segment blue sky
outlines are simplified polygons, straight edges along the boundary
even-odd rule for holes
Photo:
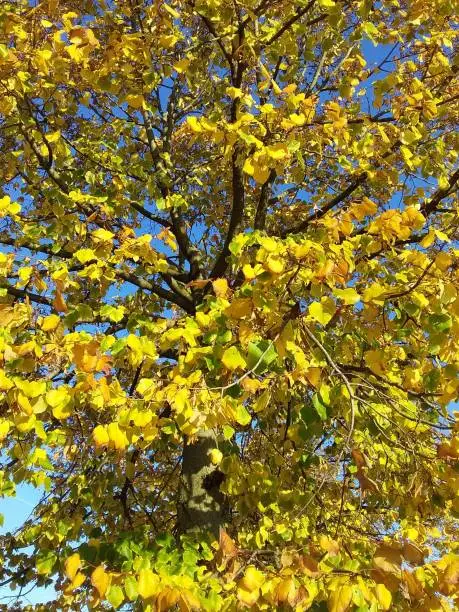
[[[41,494],[40,490],[30,485],[22,485],[17,487],[16,493],[16,497],[8,497],[0,499],[0,511],[4,518],[4,524],[0,528],[0,536],[13,531],[19,528],[30,515],[39,499]],[[0,605],[6,605],[11,606],[16,603],[27,604],[32,604],[45,603],[53,598],[54,593],[54,589],[50,588],[36,588],[18,601],[16,598],[19,590],[12,591],[8,585],[0,588]]]

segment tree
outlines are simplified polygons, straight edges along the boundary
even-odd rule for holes
[[[2,496],[14,495],[16,485],[31,484],[44,494],[33,514],[16,533],[3,535],[0,584],[26,589],[55,582],[57,596],[45,609],[119,608],[158,610],[294,609],[299,610],[452,610],[457,604],[459,573],[457,543],[459,438],[454,403],[459,389],[458,156],[457,31],[453,1],[341,0],[97,0],[28,2],[17,0],[0,5],[0,143],[2,191],[0,199],[0,423]]]

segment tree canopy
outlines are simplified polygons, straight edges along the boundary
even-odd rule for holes
[[[1,536],[0,585],[27,592],[39,585],[55,584],[56,597],[42,609],[223,610],[455,610],[458,596],[459,435],[454,403],[459,395],[458,101],[457,8],[452,0],[111,0],[14,0],[0,3],[0,495],[14,496],[16,487],[33,484],[42,499],[18,531]]]

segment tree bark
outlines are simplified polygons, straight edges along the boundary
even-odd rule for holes
[[[180,533],[192,531],[200,531],[209,532],[218,537],[220,529],[225,523],[226,513],[225,495],[220,491],[220,486],[224,478],[223,474],[211,463],[208,452],[217,446],[215,435],[212,431],[203,431],[198,433],[197,439],[193,443],[184,445],[182,462],[181,483],[178,504],[178,529]]]

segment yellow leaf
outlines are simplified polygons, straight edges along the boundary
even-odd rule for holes
[[[316,321],[324,325],[328,324],[337,310],[332,300],[328,298],[324,298],[321,302],[313,302],[309,307],[308,311],[311,318]]]
[[[65,594],[70,593],[81,586],[84,582],[86,578],[85,574],[78,572],[73,579],[71,583],[64,591]]]
[[[42,322],[41,325],[42,330],[46,332],[54,330],[58,326],[60,321],[60,317],[59,316],[55,314],[51,314],[51,315],[44,317]]]
[[[178,19],[180,17],[180,13],[178,12],[167,4],[163,2],[162,6],[174,19]]]
[[[188,612],[192,610],[201,610],[202,608],[201,604],[198,598],[194,594],[187,590],[182,590],[179,597],[178,602],[178,606],[181,612]]]
[[[239,368],[244,368],[246,365],[246,361],[235,346],[232,346],[225,350],[222,356],[221,360],[224,366],[229,370],[233,371]]]
[[[270,253],[275,253],[279,251],[279,242],[274,239],[275,238],[269,237],[261,237],[259,241],[264,250]]]
[[[199,118],[195,116],[190,116],[188,117],[187,118],[187,123],[193,132],[198,133],[202,132],[203,130],[202,126],[200,125]]]
[[[250,565],[246,570],[243,578],[239,581],[238,586],[243,589],[250,592],[257,590],[262,586],[265,581],[265,577],[263,573],[259,570],[254,567],[256,566]]]
[[[345,612],[350,609],[353,593],[352,587],[348,585],[339,585],[336,590],[331,593],[328,600],[328,606],[329,612]]]
[[[213,288],[215,293],[217,297],[226,298],[228,294],[229,289],[227,280],[223,278],[218,278],[212,282]]]
[[[70,581],[73,581],[78,571],[81,567],[81,561],[80,557],[78,553],[75,553],[65,560],[65,573],[67,577]]]
[[[18,274],[21,284],[25,285],[30,279],[33,273],[34,269],[34,268],[30,266],[27,266],[20,269],[19,268]]]
[[[105,369],[110,361],[108,356],[99,354],[99,344],[95,341],[87,343],[77,344],[72,348],[73,358],[74,362],[78,369],[88,373]]]
[[[365,362],[368,367],[376,374],[380,376],[384,376],[385,372],[386,362],[387,361],[384,352],[381,350],[371,350],[365,352],[364,357]]]
[[[254,167],[254,172],[253,177],[258,184],[263,184],[268,180],[270,173],[270,169],[268,168],[263,164],[256,164]]]
[[[438,445],[437,450],[437,456],[441,458],[446,458],[450,457],[452,458],[459,459],[459,438],[458,436],[452,437],[450,441],[446,442],[446,441]]]
[[[274,274],[279,274],[283,271],[284,267],[284,262],[280,259],[277,257],[270,256],[267,261],[266,263],[268,270]]]
[[[425,555],[423,551],[415,545],[410,542],[405,542],[403,546],[403,556],[409,563],[416,564],[421,564],[424,560]],[[412,529],[408,531],[417,531]]]
[[[138,584],[138,591],[140,596],[144,599],[149,599],[157,595],[160,590],[160,580],[158,575],[154,573],[151,569],[143,569],[139,571]]]
[[[185,58],[181,60],[180,60],[173,64],[173,68],[179,73],[181,73],[185,72],[188,68],[191,62],[190,59]]]
[[[17,203],[12,203],[9,196],[5,196],[0,199],[0,218],[1,218],[7,215],[15,215],[19,213],[21,209],[21,205]]]
[[[16,386],[29,398],[35,398],[43,394],[46,390],[46,381],[43,380],[41,381],[16,380]]]
[[[308,381],[313,387],[318,388],[320,382],[321,376],[321,369],[317,367],[311,367],[305,372],[305,376]]]
[[[58,141],[61,136],[61,134],[60,130],[58,130],[51,133],[46,134],[46,139],[49,143],[53,143],[57,141]]]
[[[459,555],[452,553],[446,555],[438,562],[437,567],[442,570],[439,577],[441,581],[439,585],[439,590],[448,595],[452,595],[458,592],[459,578]]]
[[[292,123],[295,126],[302,126],[305,124],[306,120],[306,115],[303,113],[293,113],[289,115],[288,121]],[[284,120],[286,124],[287,124],[287,120]]]
[[[68,308],[64,299],[63,296],[62,292],[58,289],[56,291],[56,295],[53,301],[53,305],[56,311],[59,312],[67,313],[68,312]]]
[[[402,219],[405,224],[412,228],[419,230],[425,225],[426,219],[422,213],[419,210],[412,206],[408,206],[403,212],[402,215]]]
[[[108,445],[110,440],[107,432],[104,426],[99,425],[95,427],[92,433],[94,443],[97,448],[104,447]]]
[[[232,87],[226,87],[226,92],[230,98],[234,100],[243,97],[244,93],[240,88]]]
[[[252,280],[256,277],[256,273],[253,267],[249,264],[245,264],[242,268],[243,273],[246,280]]]
[[[384,584],[377,584],[375,590],[380,609],[385,610],[390,610],[392,599],[392,595],[391,593]]]
[[[293,94],[297,89],[297,84],[293,83],[290,84],[286,86],[282,89],[282,93],[289,95],[289,94]]]
[[[103,598],[108,588],[110,581],[110,576],[105,571],[104,566],[100,565],[92,572],[91,577],[91,583],[97,590],[101,599]]]
[[[53,416],[58,419],[64,419],[70,416],[72,412],[71,396],[65,386],[58,387],[60,388],[49,390],[46,395],[46,403],[52,408]]]
[[[320,546],[323,551],[327,552],[330,556],[335,556],[339,554],[339,544],[334,540],[325,535],[321,535],[319,540]]]
[[[265,149],[268,156],[275,160],[283,160],[289,156],[288,146],[283,143],[278,143],[276,144],[267,146]]]
[[[438,113],[437,105],[436,105],[435,101],[431,100],[426,100],[428,101],[424,101],[422,111],[424,116],[429,120],[434,118]]]
[[[402,561],[401,550],[396,546],[392,546],[388,545],[381,545],[375,552],[373,560],[373,565],[384,572],[391,573],[399,573]]]
[[[143,95],[141,94],[131,94],[126,96],[126,101],[131,108],[137,109],[142,108],[144,101]]]
[[[247,158],[243,166],[243,171],[253,177],[258,183],[263,184],[268,180],[270,174],[270,170],[265,163],[254,157],[249,157],[251,158]]]
[[[77,260],[84,264],[88,262],[89,261],[98,259],[95,253],[92,249],[84,248],[76,251],[73,255]]]
[[[270,391],[266,390],[256,399],[253,405],[253,409],[255,413],[259,413],[266,409],[267,406],[271,397]],[[260,383],[257,379],[252,380],[252,384],[255,388],[253,392],[255,392]],[[243,385],[250,379],[246,378],[242,383],[243,389],[247,389],[246,385]]]
[[[123,431],[119,427],[118,423],[113,422],[108,425],[107,430],[108,435],[111,443],[116,450],[124,450],[127,445],[128,445],[128,441]]]
[[[29,415],[29,416],[33,414],[33,409],[28,398],[20,392],[17,397],[17,402],[19,406],[25,414]]]
[[[351,305],[355,304],[361,300],[360,296],[358,292],[353,288],[348,288],[344,289],[334,289],[333,294],[340,299],[343,300],[346,305]]]
[[[84,54],[82,50],[78,45],[73,44],[68,46],[65,49],[71,59],[75,61],[76,63],[80,63],[83,59],[84,58]]]
[[[178,37],[175,35],[161,35],[158,40],[160,47],[161,47],[165,49],[169,49],[173,47],[176,43],[178,41]]]
[[[208,453],[211,463],[215,465],[219,465],[221,462],[223,458],[223,456],[222,452],[218,449],[216,448],[212,448]]]
[[[4,440],[8,433],[10,428],[10,424],[9,421],[3,420],[4,419],[0,420],[0,442]]]
[[[441,270],[441,271],[445,271],[449,268],[452,263],[452,258],[448,254],[444,252],[439,252],[435,259],[435,266]]]
[[[290,578],[283,579],[277,586],[275,594],[276,599],[278,603],[290,602],[294,602],[296,592],[296,588],[295,583],[293,579],[289,577]]]
[[[244,390],[245,391],[250,394],[255,394],[258,390],[260,388],[261,384],[259,380],[253,378],[247,377],[248,378],[244,378],[241,382],[241,385]],[[254,410],[257,411],[257,406],[259,405],[257,400],[254,405]]]
[[[230,306],[225,310],[225,314],[226,314],[233,319],[242,319],[252,314],[253,306],[251,298],[237,298],[231,302]]]
[[[110,241],[114,238],[114,234],[111,232],[102,228],[100,228],[92,232],[92,237],[97,241],[106,242]]]
[[[241,602],[248,606],[254,606],[260,595],[260,588],[265,581],[265,577],[262,572],[258,570],[253,566],[249,566],[246,570],[244,577],[238,582],[237,597]]]
[[[245,589],[238,587],[237,592],[237,597],[239,601],[247,607],[251,607],[254,606],[258,599],[260,594],[259,589],[253,591],[249,591]]]
[[[366,288],[363,294],[363,302],[373,302],[376,304],[383,304],[385,300],[384,301],[384,297],[387,293],[387,289],[378,283],[373,283]]]
[[[14,384],[11,380],[6,377],[4,370],[0,370],[0,391],[7,391],[12,388]]]
[[[238,548],[234,541],[228,534],[224,528],[220,528],[219,539],[219,549],[221,553],[224,558],[236,556],[238,552]]]
[[[173,609],[177,603],[180,597],[180,590],[176,588],[166,587],[158,594],[156,602],[156,609],[160,612],[164,612]]]
[[[361,201],[357,203],[352,204],[349,210],[350,213],[356,220],[361,221],[367,216],[373,215],[377,212],[378,208],[376,204],[373,201],[366,197],[363,197]]]
[[[243,171],[251,176],[253,176],[255,170],[254,169],[254,161],[253,157],[250,157],[245,160],[243,167]]]

